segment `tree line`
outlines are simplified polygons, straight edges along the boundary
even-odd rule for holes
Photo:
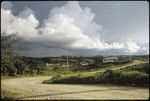
[[[16,41],[13,35],[6,35],[6,33],[1,33],[1,75],[6,75],[11,76],[29,74],[31,75],[35,73],[36,74],[40,74],[40,72],[44,70],[44,64],[43,62],[39,60],[40,61],[36,60],[32,60],[28,58],[28,59],[23,56],[20,56],[16,54],[15,53],[13,49],[13,45]]]

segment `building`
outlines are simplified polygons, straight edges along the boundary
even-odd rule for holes
[[[90,64],[88,63],[89,62],[84,61],[80,62],[80,65],[83,66],[88,66]]]
[[[106,57],[103,59],[103,63],[104,63],[117,62],[118,61],[118,57]]]
[[[46,63],[46,66],[50,66],[54,64],[51,63]]]
[[[93,64],[94,64],[94,60],[90,59],[82,59],[84,60],[80,60],[82,61],[78,63],[82,66],[87,66]]]

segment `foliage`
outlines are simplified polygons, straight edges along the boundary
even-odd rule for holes
[[[1,74],[4,75],[15,75],[17,71],[14,65],[13,59],[14,61],[14,55],[12,51],[12,44],[13,40],[12,42],[12,36],[8,36],[4,33],[2,33],[1,36],[1,61],[2,59],[1,64]]]
[[[6,33],[1,33],[1,61],[2,59],[1,64],[1,75],[6,75],[11,76],[29,74],[31,75],[35,73],[36,70],[38,72],[36,72],[38,75],[43,73],[44,72],[41,72],[45,70],[44,66],[45,67],[44,63],[42,61],[38,61],[23,57],[19,56],[18,57],[15,53],[14,55],[13,48],[13,43],[17,40],[15,40],[14,36],[10,35],[6,35]],[[48,60],[44,58],[45,62],[46,61]]]
[[[103,72],[96,73],[92,75],[87,76],[83,75],[79,75],[63,76],[55,76],[51,79],[43,82],[46,83],[62,83],[69,84],[67,83],[72,84],[94,84],[107,83],[123,85],[140,86],[141,86],[145,85],[144,86],[149,84],[149,76],[148,72],[143,72],[141,71],[145,71],[145,66],[148,66],[146,62],[145,64],[141,64],[142,68],[138,70],[140,71],[137,71],[138,65],[135,65],[129,68],[137,68],[132,70],[129,69],[128,71],[124,71],[123,69],[121,70],[107,70]]]
[[[13,93],[9,91],[3,90],[1,90],[1,100],[15,100],[16,98],[15,99],[16,93]]]
[[[148,75],[149,71],[149,63],[143,63],[145,64],[140,64],[132,66],[127,66],[126,68],[122,68],[121,71],[137,71],[145,73],[147,73]]]

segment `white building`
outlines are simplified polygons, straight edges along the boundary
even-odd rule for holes
[[[103,63],[113,62],[117,62],[118,61],[118,57],[106,57],[103,59]]]
[[[89,65],[88,62],[84,61],[80,62],[81,67],[82,66],[86,66]]]
[[[46,63],[46,66],[50,66],[54,64],[48,63]]]

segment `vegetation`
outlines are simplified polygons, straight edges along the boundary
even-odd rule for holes
[[[149,63],[145,63],[145,64],[136,65],[132,66],[128,66],[125,68],[119,69],[122,71],[137,71],[142,72],[148,74],[149,74]]]
[[[115,67],[129,63],[133,62],[129,60],[129,56],[118,56],[119,61],[112,63],[103,63],[103,56],[84,57],[82,56],[68,56],[69,60],[69,64],[67,67],[66,62],[66,56],[56,57],[41,57],[37,58],[33,57],[28,57],[16,55],[13,50],[13,43],[17,40],[13,40],[16,38],[12,38],[15,36],[6,35],[5,33],[2,33],[1,36],[1,67],[1,75],[4,76],[31,75],[29,76],[37,75],[58,75],[51,80],[46,81],[44,82],[61,83],[105,83],[124,84],[126,85],[131,84],[135,85],[139,84],[143,84],[141,83],[147,84],[149,76],[148,74],[149,72],[149,63],[127,67],[116,71],[112,70],[108,70],[102,73],[98,73],[96,72],[91,75],[85,76],[85,72],[92,71],[96,71],[101,69],[105,70],[109,67]],[[145,56],[134,56],[133,55],[132,60],[137,60],[148,61],[149,59],[147,55]],[[88,65],[84,67],[79,64],[81,61],[90,61],[90,60],[94,61],[93,63]],[[67,76],[63,76],[67,74],[76,74],[78,75]],[[46,66],[47,63],[51,65]]]
[[[10,35],[6,35],[6,33],[2,33],[1,36],[1,61],[2,59],[1,64],[1,75],[4,76],[8,76],[23,75],[27,75],[31,74],[29,75],[38,74],[42,74],[42,70],[43,72],[45,68],[44,67],[44,63],[41,61],[34,60],[30,60],[29,58],[22,57],[15,54],[14,55],[13,47],[13,43],[17,40],[14,40],[14,36]]]
[[[14,61],[12,61],[16,58],[15,57],[12,51],[12,44],[11,44],[13,41],[11,39],[12,36],[7,36],[4,34],[2,34],[1,39],[1,61],[2,59],[1,63],[1,67],[2,65],[1,70],[1,74],[4,75],[15,75],[17,71],[17,70],[14,65]]]
[[[149,72],[148,74],[149,69],[147,68],[149,68],[149,64],[147,63],[144,64],[136,65],[128,67],[124,68],[126,69],[114,70],[107,70],[104,72],[99,72],[92,75],[81,75],[83,74],[77,75],[70,75],[72,76],[64,75],[58,75],[49,80],[46,80],[42,83],[63,83],[67,84],[65,83],[74,84],[94,84],[107,83],[123,85],[138,86],[145,86],[145,85],[147,86],[149,82]]]
[[[15,100],[16,99],[15,95],[16,97],[17,93],[13,93],[9,91],[3,90],[1,90],[1,100]]]

